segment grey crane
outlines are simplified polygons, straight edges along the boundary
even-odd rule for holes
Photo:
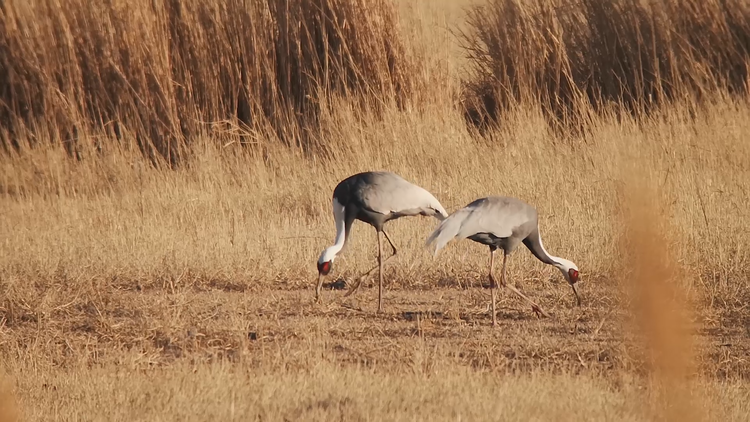
[[[426,247],[435,242],[435,256],[452,238],[461,239],[467,238],[490,247],[490,256],[489,280],[492,293],[492,324],[496,326],[496,296],[497,284],[493,275],[495,251],[500,248],[504,251],[501,278],[502,285],[509,288],[530,303],[535,313],[546,315],[537,304],[506,282],[506,259],[520,243],[524,244],[538,260],[558,268],[572,288],[579,307],[580,301],[575,285],[579,277],[578,267],[571,261],[550,255],[543,247],[538,225],[538,214],[534,207],[516,198],[495,196],[478,199],[458,210],[442,221],[426,240]]]
[[[379,269],[378,304],[378,312],[382,311],[383,260],[381,232],[393,249],[393,253],[386,261],[396,255],[397,250],[389,236],[383,228],[386,222],[405,216],[432,216],[444,221],[448,214],[438,200],[425,189],[409,182],[397,174],[386,171],[369,171],[352,175],[340,182],[333,191],[332,205],[336,231],[335,243],[321,252],[317,265],[319,274],[316,290],[316,301],[320,301],[320,292],[324,276],[328,275],[332,268],[332,263],[347,243],[353,221],[359,220],[369,224],[376,229],[378,244],[378,265],[360,277],[347,296],[356,291],[362,279],[377,268]]]

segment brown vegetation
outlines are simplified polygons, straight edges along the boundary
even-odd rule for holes
[[[622,0],[607,1],[591,0],[490,0],[487,4],[475,7],[469,15],[470,29],[464,37],[473,65],[474,77],[468,81],[466,97],[468,115],[474,124],[497,123],[500,113],[519,103],[538,102],[553,121],[582,126],[591,110],[630,110],[636,117],[663,104],[685,99],[700,102],[718,92],[744,95],[747,91],[748,73],[747,63],[750,58],[750,8],[743,0],[676,0],[654,1]]]
[[[80,158],[81,142],[135,139],[142,150],[150,155],[156,152],[170,164],[176,163],[184,146],[199,137],[230,128],[240,129],[246,142],[254,143],[270,137],[288,146],[307,147],[312,138],[324,102],[333,95],[356,95],[370,98],[369,104],[408,98],[414,73],[399,36],[394,8],[388,1],[339,0],[249,1],[232,0],[217,2],[174,0],[94,3],[76,0],[47,1],[8,1],[0,9],[0,102],[0,121],[4,130],[0,136],[5,147],[17,146],[21,139],[30,142],[49,141],[66,144],[68,151]]]
[[[633,333],[643,338],[647,351],[646,362],[652,375],[653,384],[662,403],[663,415],[669,420],[702,421],[703,408],[700,397],[691,393],[690,384],[695,370],[693,337],[695,333],[693,315],[688,311],[684,277],[669,248],[664,246],[675,243],[673,232],[669,223],[661,216],[666,207],[659,205],[659,195],[639,174],[638,170],[632,167],[622,176],[625,182],[621,241],[622,263],[620,274],[620,283],[629,299],[633,320]]]
[[[598,420],[669,419],[686,413],[708,420],[744,420],[748,414],[750,354],[748,187],[750,183],[750,106],[742,99],[707,90],[701,108],[692,96],[636,116],[589,109],[585,132],[564,138],[548,122],[544,105],[523,97],[504,114],[504,124],[482,139],[472,135],[456,102],[466,74],[450,31],[464,22],[453,2],[288,2],[301,8],[327,4],[326,15],[343,16],[332,28],[375,35],[344,38],[348,47],[362,52],[328,58],[363,79],[332,79],[321,94],[325,72],[311,75],[313,123],[286,113],[305,90],[279,87],[278,79],[257,86],[241,78],[254,47],[271,45],[264,66],[277,66],[278,45],[306,45],[257,35],[268,28],[249,18],[275,19],[269,2],[222,2],[109,2],[92,6],[73,1],[3,2],[3,39],[17,47],[12,67],[26,79],[12,79],[13,99],[25,92],[36,115],[2,115],[6,150],[0,159],[0,355],[15,387],[0,391],[0,403],[12,403],[12,393],[26,419],[213,419],[398,420],[515,419]],[[583,306],[578,309],[558,271],[540,263],[521,247],[511,258],[507,275],[553,316],[538,321],[522,301],[502,292],[497,330],[489,326],[485,249],[470,241],[453,242],[435,259],[421,246],[436,222],[422,217],[389,222],[400,256],[387,270],[383,315],[376,315],[371,279],[354,298],[329,288],[319,305],[313,304],[316,257],[334,238],[330,200],[333,186],[346,175],[369,169],[391,169],[431,191],[450,212],[488,193],[517,196],[537,206],[545,248],[580,265]],[[328,281],[349,280],[376,262],[373,229],[356,222],[351,240]],[[180,146],[180,166],[168,171],[160,165],[167,143],[153,145],[157,154],[143,154],[138,141],[167,142],[149,131],[164,127],[166,121]],[[82,67],[112,60],[121,71],[126,50],[133,64],[127,89]],[[244,89],[263,125],[238,116],[236,89]],[[59,90],[53,69],[80,73],[75,82]],[[82,17],[65,37],[52,30],[76,15]],[[106,115],[110,93],[120,93],[119,115]],[[76,149],[62,141],[71,123],[77,128]],[[376,8],[352,22],[347,7]],[[183,132],[182,118],[213,123]],[[312,139],[313,148],[279,140]],[[166,28],[182,28],[184,46]],[[101,120],[92,119],[90,103],[98,104]],[[117,132],[109,122],[117,116],[125,129]],[[84,34],[97,34],[108,42],[92,41]],[[83,44],[82,51],[57,47]],[[320,57],[306,48],[302,58]],[[385,60],[392,47],[396,61]]]

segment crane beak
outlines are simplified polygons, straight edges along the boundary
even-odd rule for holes
[[[576,298],[577,304],[577,306],[581,307],[581,300],[578,293],[576,288],[574,284],[571,283],[570,285]]]
[[[323,279],[323,275],[320,273],[319,273],[317,285],[315,294],[316,302],[319,302],[320,300],[320,294],[322,286]]]

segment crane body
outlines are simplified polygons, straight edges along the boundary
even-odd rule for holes
[[[579,306],[581,302],[575,287],[579,276],[578,267],[571,261],[551,255],[544,249],[539,232],[537,211],[534,207],[516,198],[501,196],[490,196],[478,199],[458,210],[442,221],[426,240],[426,245],[435,244],[435,255],[452,239],[469,239],[488,246],[490,250],[490,259],[489,278],[492,291],[492,322],[496,326],[496,293],[497,285],[493,273],[495,252],[500,248],[503,252],[503,261],[501,283],[529,302],[536,313],[547,315],[538,305],[512,286],[506,283],[506,259],[522,242],[538,260],[544,263],[558,268],[572,288]]]
[[[347,294],[355,293],[362,279],[377,268],[379,269],[378,312],[382,311],[383,260],[381,232],[394,250],[389,259],[396,255],[397,250],[383,226],[389,221],[408,216],[431,216],[443,221],[448,215],[438,200],[427,190],[408,181],[393,172],[381,171],[369,171],[352,175],[341,181],[333,190],[332,207],[336,230],[335,243],[322,251],[317,263],[319,275],[315,299],[319,301],[323,277],[330,272],[334,260],[342,252],[349,238],[353,222],[358,219],[370,225],[376,230],[378,243],[378,265],[364,274]]]

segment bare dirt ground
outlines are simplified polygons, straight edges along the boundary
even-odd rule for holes
[[[60,290],[42,293],[42,301],[53,301],[52,297],[67,298],[67,303],[55,302],[49,311],[37,312],[16,305],[5,311],[4,327],[12,330],[19,357],[31,352],[46,354],[50,362],[63,367],[73,364],[122,363],[124,352],[139,350],[137,362],[161,366],[186,358],[202,363],[224,358],[256,369],[268,364],[269,355],[281,352],[282,366],[304,368],[313,355],[337,364],[387,369],[393,365],[418,364],[427,370],[438,363],[448,361],[457,366],[502,372],[539,369],[579,373],[609,374],[625,371],[643,372],[643,363],[612,289],[604,280],[587,282],[581,289],[584,301],[580,309],[574,305],[569,288],[561,281],[524,280],[525,290],[551,313],[551,318],[536,318],[530,307],[507,291],[501,291],[498,312],[498,327],[492,329],[489,311],[489,290],[485,279],[466,286],[445,285],[424,290],[386,289],[384,313],[376,314],[377,285],[363,285],[354,297],[344,298],[343,291],[325,290],[321,304],[316,304],[310,287],[262,290],[232,286],[139,290],[136,285],[131,291],[112,288],[93,294]],[[702,357],[700,372],[719,378],[746,378],[750,373],[747,357],[750,350],[747,315],[701,315],[696,320],[698,352]]]
[[[21,407],[31,419],[84,418],[168,418],[198,420],[211,417],[317,419],[369,420],[378,415],[398,420],[416,418],[420,420],[492,419],[504,414],[511,418],[548,417],[577,420],[646,418],[640,403],[648,385],[642,347],[630,336],[614,294],[605,279],[582,285],[583,305],[578,309],[566,284],[541,280],[524,280],[524,289],[552,314],[552,319],[538,319],[524,303],[504,292],[499,303],[498,328],[490,327],[486,280],[474,279],[465,286],[446,285],[428,289],[387,289],[384,314],[376,314],[376,286],[363,285],[354,298],[343,298],[343,291],[326,290],[321,304],[314,304],[311,286],[259,290],[228,285],[141,289],[110,286],[97,294],[60,290],[43,294],[51,302],[54,295],[68,300],[41,314],[17,307],[5,310],[4,332],[7,370],[16,380]],[[706,388],[723,389],[703,408],[708,414],[744,421],[749,390],[736,383],[750,375],[747,359],[750,344],[747,326],[725,318],[703,316],[696,341],[700,373],[711,382]],[[504,396],[522,408],[497,400]],[[464,383],[478,387],[466,392]],[[230,413],[229,399],[238,410]],[[377,406],[369,400],[386,400]]]

